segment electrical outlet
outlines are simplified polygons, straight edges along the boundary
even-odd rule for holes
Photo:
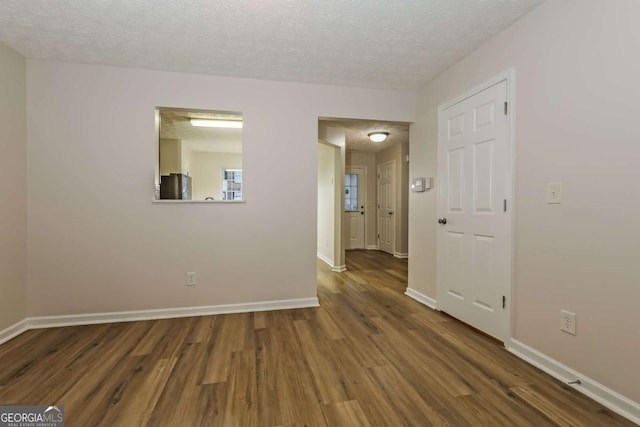
[[[187,286],[195,286],[196,284],[196,273],[194,272],[187,272]]]
[[[561,331],[574,335],[576,335],[576,314],[565,310],[561,310]]]

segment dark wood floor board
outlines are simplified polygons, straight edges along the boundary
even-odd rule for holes
[[[47,398],[60,397],[58,388],[60,384],[69,384],[76,377],[82,376],[87,369],[82,369],[78,372],[74,372],[74,367],[83,356],[90,354],[90,350],[98,345],[100,338],[107,334],[109,330],[109,325],[93,325],[89,327],[70,329],[74,333],[54,346],[50,347],[50,351],[35,361],[22,375],[11,378],[4,390],[0,391],[0,401],[17,403],[31,400],[31,396],[37,393]],[[33,384],[33,388],[24,386],[26,384]]]
[[[100,381],[95,381],[92,376],[98,367],[91,371],[91,375],[86,375],[75,383],[74,387],[70,388],[59,400],[65,408],[65,420],[69,425],[88,426],[98,425],[107,411],[120,400],[121,394],[128,386],[131,375],[137,371],[141,370],[143,365],[149,363],[146,356],[133,356],[120,359],[114,364],[106,364],[108,371],[101,369],[97,372],[101,375]]]
[[[276,350],[276,344],[271,342],[272,336],[266,328],[257,329],[255,336],[256,358],[256,377],[257,399],[258,426],[263,427],[281,425],[282,419],[279,401],[279,391],[277,387],[280,377],[283,373],[279,364],[280,359]]]
[[[134,371],[127,388],[122,391],[120,400],[109,408],[98,425],[106,427],[115,426],[143,426],[148,424],[151,419],[153,412],[174,368],[177,358],[156,360],[146,364],[140,364],[138,373]],[[139,392],[144,389],[144,393]]]
[[[402,425],[402,421],[392,406],[388,398],[383,391],[369,375],[368,367],[363,365],[359,362],[360,356],[355,352],[360,347],[357,345],[351,345],[345,340],[337,340],[330,343],[328,343],[341,375],[346,379],[346,387],[350,396],[354,396],[372,426],[377,426],[381,427]],[[381,363],[374,366],[384,366]],[[390,363],[386,360],[386,364]]]
[[[376,251],[357,250],[346,253],[347,272],[335,273],[322,261],[318,262],[318,295],[320,307],[300,309],[69,327],[29,331],[0,346],[0,404],[63,404],[69,426],[223,426],[255,427],[294,426],[473,426],[631,426],[631,423],[506,351],[503,345],[443,313],[428,308],[406,296],[407,261]]]
[[[199,343],[203,342],[207,343],[211,341],[211,337],[213,332],[214,325],[217,319],[220,319],[220,317],[212,316],[202,316],[193,319],[192,326],[191,330],[186,340],[186,343]]]
[[[296,333],[290,316],[282,316],[273,312],[271,326],[267,329],[271,335],[269,340],[272,346],[269,350],[275,355],[271,361],[271,368],[275,373],[276,383],[275,387],[278,391],[278,403],[283,426],[296,425],[321,426],[326,425],[325,418],[322,410],[320,393],[315,384],[312,373],[307,364],[303,350]]]
[[[329,403],[347,401],[349,397],[344,387],[344,380],[339,373],[331,357],[325,341],[314,336],[309,329],[307,321],[295,321],[294,326],[302,347],[303,354],[311,373],[323,403],[327,404]]]
[[[369,369],[372,376],[387,396],[392,405],[403,420],[403,424],[407,426],[446,426],[450,424],[443,418],[443,414],[436,412],[418,393],[407,381],[405,377],[400,374],[394,366],[381,366]]]
[[[371,427],[372,425],[367,418],[357,400],[349,400],[351,401],[337,402],[329,405],[325,405],[324,409],[329,425],[336,426],[365,427]]]
[[[151,354],[158,345],[167,345],[162,341],[168,332],[175,324],[175,319],[163,319],[151,322],[135,322],[139,324],[132,327],[140,327],[150,325],[150,327],[144,336],[132,351],[132,356],[139,356]]]
[[[185,346],[180,353],[151,415],[149,425],[194,425],[198,418],[200,386],[208,354],[206,343],[196,343]]]
[[[59,351],[62,346],[78,332],[72,328],[54,328],[48,331],[35,331],[40,332],[37,339],[26,341],[22,347],[14,347],[13,353],[18,352],[22,357],[11,357],[12,352],[7,353],[3,358],[2,369],[0,369],[0,385],[7,385],[10,381],[18,379],[23,376],[47,356]]]

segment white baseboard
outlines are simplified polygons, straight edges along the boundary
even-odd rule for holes
[[[21,334],[29,329],[28,323],[28,319],[23,319],[23,320],[1,331],[0,332],[0,344],[2,344],[17,336]]]
[[[1,344],[29,329],[35,329],[107,323],[113,323],[200,316],[265,311],[319,307],[318,297],[300,299],[266,301],[262,302],[192,307],[132,311],[71,315],[30,317],[0,332],[0,344]]]
[[[319,252],[318,251],[317,256],[318,258],[327,264],[331,267],[334,267],[333,260],[331,260],[327,257]]]
[[[379,249],[378,245],[367,245],[366,248],[366,250],[379,250]]]
[[[419,302],[436,311],[436,306],[437,302],[436,300],[413,289],[408,287],[405,292],[405,296],[406,295]]]
[[[336,272],[342,272],[347,270],[346,265],[341,265],[339,266],[334,264],[332,260],[322,254],[318,252],[317,257],[326,263],[331,269],[331,271]]]
[[[393,255],[394,257],[399,258],[405,259],[408,258],[409,254],[408,253],[404,253],[394,252]]]
[[[507,346],[507,350],[513,354],[557,379],[566,383],[580,378],[581,384],[571,384],[570,386],[618,414],[640,425],[640,404],[612,390],[592,379],[584,375],[540,352],[512,338]]]

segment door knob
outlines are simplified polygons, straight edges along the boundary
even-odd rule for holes
[[[389,215],[393,215],[395,213],[393,212],[389,212]]]
[[[443,225],[447,223],[447,219],[445,218],[439,218],[438,221],[439,224],[443,224]]]
[[[359,212],[362,214],[360,215],[364,215],[364,212],[363,211]]]

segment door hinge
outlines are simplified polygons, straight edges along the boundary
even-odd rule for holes
[[[507,201],[505,198],[503,201],[503,211],[506,212],[507,210]]]
[[[377,234],[377,238],[379,239],[380,238],[380,234]]]
[[[503,296],[502,299],[502,308],[504,309],[506,306],[506,296]]]
[[[508,113],[508,102],[505,101],[504,104],[504,115],[507,115]]]

